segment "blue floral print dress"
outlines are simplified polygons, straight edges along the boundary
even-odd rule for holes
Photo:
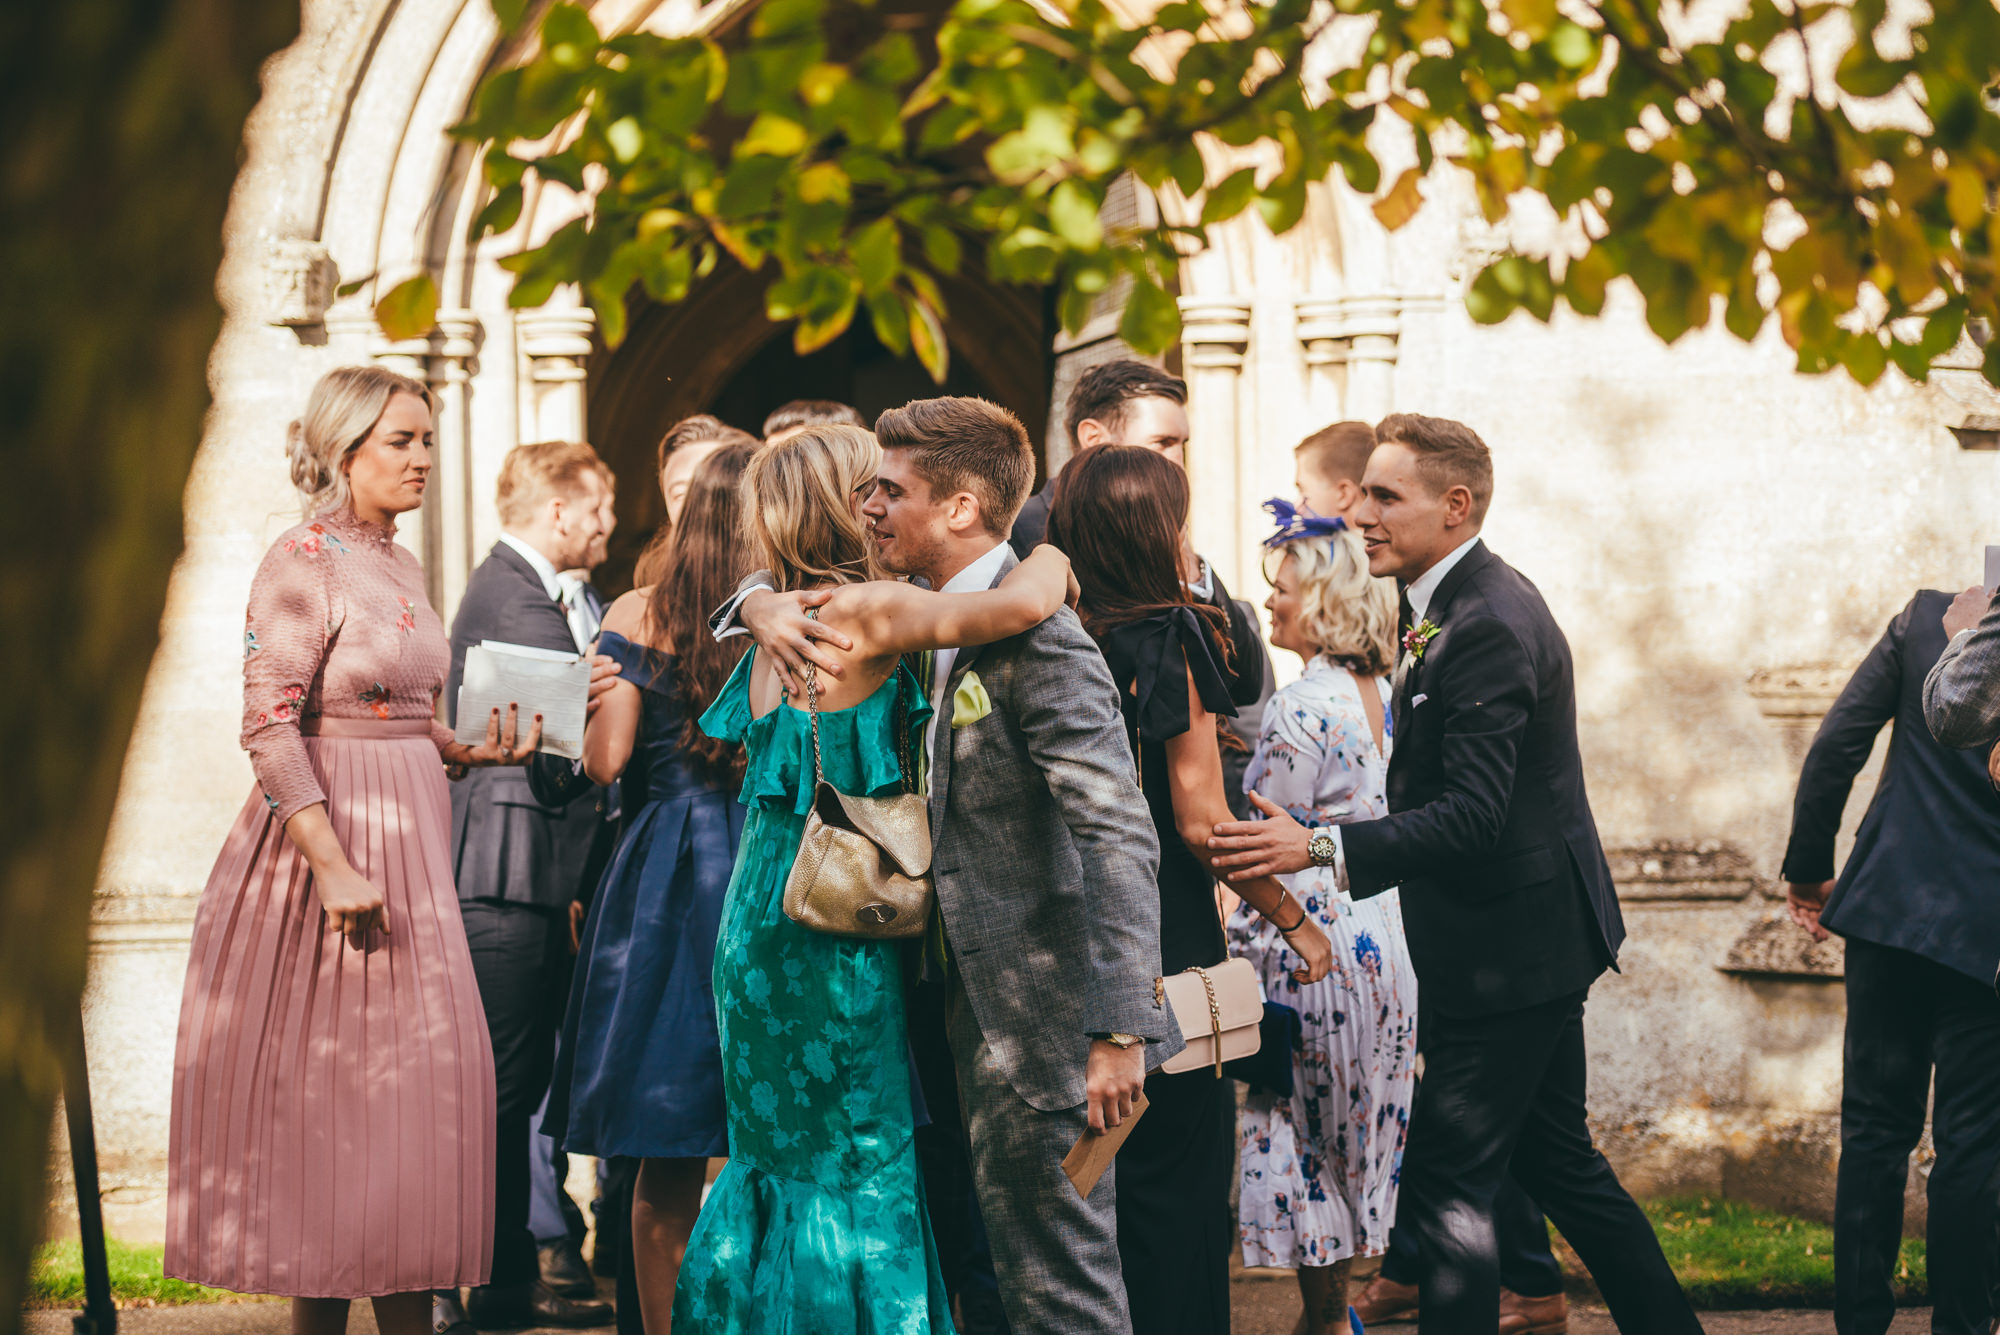
[[[1302,986],[1290,974],[1302,964],[1267,920],[1240,904],[1228,923],[1231,950],[1257,964],[1268,999],[1293,1007],[1301,1017],[1303,1049],[1295,1055],[1295,1088],[1288,1100],[1253,1089],[1240,1122],[1242,1178],[1239,1216],[1244,1265],[1287,1268],[1318,1266],[1385,1251],[1393,1217],[1415,1073],[1417,992],[1396,890],[1357,903],[1336,889],[1331,869],[1316,868],[1281,878],[1306,911],[1316,917],[1333,946],[1333,969],[1321,982]],[[1388,680],[1362,681],[1322,655],[1270,700],[1244,783],[1310,827],[1345,823],[1388,815],[1385,786],[1391,737],[1377,750],[1359,690],[1376,689],[1382,701],[1385,729],[1393,727]]]
[[[702,1206],[679,1276],[673,1315],[675,1332],[755,1332],[759,1335],[950,1335],[952,1324],[914,1151],[914,1107],[898,943],[832,936],[801,927],[783,912],[784,889],[813,799],[814,771],[810,716],[786,702],[753,719],[748,697],[755,651],[745,657],[700,723],[709,736],[744,742],[748,762],[740,799],[749,809],[714,951],[713,985],[721,1048],[729,1159]],[[931,708],[908,670],[902,667],[871,696],[846,710],[819,712],[824,777],[845,794],[880,796],[902,791],[895,726],[899,691],[914,744],[919,744]]]

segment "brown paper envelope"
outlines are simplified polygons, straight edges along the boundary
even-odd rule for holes
[[[1113,1159],[1148,1104],[1142,1090],[1134,1099],[1132,1113],[1116,1127],[1101,1134],[1086,1130],[1062,1162],[1063,1171],[1082,1198],[1087,1198]]]

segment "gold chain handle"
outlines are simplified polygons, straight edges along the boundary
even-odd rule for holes
[[[817,701],[816,678],[816,666],[807,660],[805,670],[805,681],[810,715],[815,767],[815,786],[823,781]],[[818,607],[806,609],[807,619],[818,620]]]
[[[1223,1061],[1221,1041],[1222,1037],[1219,1008],[1211,976],[1205,968],[1194,966],[1187,970],[1198,975],[1205,989],[1210,1015],[1214,1049],[1214,1069],[1216,1078],[1221,1079]]]

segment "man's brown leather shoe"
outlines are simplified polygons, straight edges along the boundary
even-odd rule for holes
[[[1544,1297],[1527,1297],[1502,1288],[1499,1309],[1499,1335],[1567,1335],[1567,1299],[1560,1293]]]
[[[1399,1284],[1377,1275],[1352,1302],[1353,1310],[1366,1328],[1380,1323],[1408,1322],[1417,1320],[1419,1291],[1416,1286]]]

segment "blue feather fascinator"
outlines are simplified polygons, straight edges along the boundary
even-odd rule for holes
[[[1264,502],[1262,508],[1272,515],[1277,525],[1276,531],[1262,543],[1266,548],[1275,549],[1289,543],[1305,539],[1326,538],[1347,530],[1349,526],[1342,517],[1323,517],[1301,508],[1281,497],[1274,497]]]

